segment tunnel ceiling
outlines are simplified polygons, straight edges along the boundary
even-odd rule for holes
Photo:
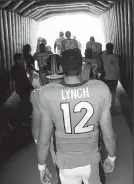
[[[21,15],[22,16],[26,16],[32,18],[37,21],[41,21],[52,16],[57,15],[68,13],[86,13],[95,16],[99,16],[106,11],[111,8],[111,6],[116,2],[114,1],[103,0],[98,1],[94,0],[83,1],[69,0],[62,0],[58,1],[56,0],[54,1],[51,0],[47,1],[0,1],[0,9],[9,10],[7,11],[14,12]]]

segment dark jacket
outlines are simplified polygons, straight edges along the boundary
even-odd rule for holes
[[[11,69],[11,77],[14,82],[15,82],[15,89],[18,94],[22,97],[26,95],[24,94],[30,93],[33,88],[32,84],[30,82],[27,77],[26,71],[23,67],[18,64],[15,64]]]

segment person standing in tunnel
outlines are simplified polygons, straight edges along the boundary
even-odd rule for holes
[[[33,89],[34,89],[27,76],[26,70],[26,66],[25,61],[22,54],[20,53],[16,53],[14,56],[14,60],[15,64],[14,65],[11,69],[11,76],[12,80],[14,83],[16,93],[20,96],[21,100],[21,102],[20,107],[19,107],[17,112],[16,115],[10,124],[12,128],[12,126],[16,126],[20,124],[22,122],[25,126],[25,120],[30,116],[32,111],[32,107],[30,101],[30,94]]]
[[[32,50],[30,45],[28,44],[27,44],[23,46],[23,58],[25,59],[26,63],[26,71],[28,75],[30,82],[32,82],[33,78],[33,74],[34,64],[34,60],[31,54],[31,50]]]
[[[59,38],[57,38],[54,44],[54,52],[58,54],[59,56],[61,53],[61,44],[62,40],[66,39],[64,37],[64,33],[61,31],[59,34]]]
[[[112,43],[107,43],[106,46],[106,53],[103,55],[101,57],[103,64],[105,73],[104,80],[103,80],[108,86],[112,94],[112,104],[111,111],[115,113],[116,109],[115,111],[115,99],[116,89],[118,82],[120,74],[119,61],[119,59],[117,55],[113,53],[113,51],[114,47]]]
[[[61,56],[62,54],[65,50],[75,49],[73,48],[78,48],[78,44],[77,40],[73,39],[71,39],[71,32],[70,31],[66,31],[65,35],[66,37],[66,39],[62,40],[61,45],[62,46],[61,49]]]
[[[39,52],[37,52],[33,55],[34,61],[37,61],[38,62],[39,72],[40,80],[43,87],[47,82],[45,75],[46,77],[46,71],[44,71],[44,69],[47,64],[48,57],[53,54],[51,51],[46,51],[45,43],[44,45],[43,43],[39,45]]]
[[[90,42],[89,40],[86,44],[86,49],[90,48],[91,50],[92,48],[92,53],[93,51],[92,56],[94,58],[100,57],[100,56],[102,53],[102,44],[98,42],[95,42],[95,39],[92,35],[90,38]]]
[[[92,79],[90,78],[98,79],[102,79],[104,74],[104,71],[102,63],[100,58],[98,57],[99,58],[94,58],[92,57],[93,53],[91,48],[89,48],[85,50],[85,57],[83,59],[83,64],[81,74],[80,76],[82,81]]]
[[[37,144],[38,167],[40,171],[40,179],[42,183],[50,182],[50,175],[46,166],[46,161],[49,149],[54,126],[55,126],[56,148],[57,149],[56,153],[55,161],[58,166],[59,170],[59,174],[62,184],[79,184],[83,181],[86,184],[92,183],[93,184],[100,184],[99,167],[100,159],[100,155],[98,149],[98,121],[101,127],[105,144],[109,155],[104,162],[104,166],[105,172],[113,172],[115,164],[114,162],[116,158],[115,155],[115,135],[112,126],[112,122],[110,110],[111,102],[111,94],[107,86],[103,82],[95,80],[80,82],[79,75],[81,71],[82,63],[82,57],[79,50],[74,49],[63,52],[61,64],[63,69],[64,75],[64,82],[59,84],[53,83],[47,85],[42,88],[39,93],[39,100],[38,104],[39,108],[41,121],[39,134]],[[82,115],[84,121],[79,121]],[[88,114],[83,114],[85,109]],[[99,88],[99,94],[97,93]],[[88,124],[88,126],[84,125]]]

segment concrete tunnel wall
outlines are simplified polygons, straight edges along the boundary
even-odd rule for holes
[[[14,63],[13,58],[14,53],[22,53],[23,47],[23,45],[28,44],[35,46],[35,42],[37,42],[37,33],[38,25],[39,23],[32,19],[25,17],[23,17],[15,13],[9,12],[4,10],[0,10],[0,77],[7,74],[4,73],[9,73],[11,68]],[[11,95],[14,90],[14,88],[9,74],[10,81],[9,79],[9,83],[8,92],[7,98]],[[7,81],[3,82],[4,83],[8,82]],[[5,85],[7,84],[2,84]]]
[[[115,48],[115,52],[120,58],[120,71],[121,75],[120,79],[123,86],[130,99],[131,100],[132,100],[133,92],[133,66],[133,33],[132,6],[132,1],[125,1],[121,2],[118,2],[108,11],[104,13],[101,17],[103,23],[104,33],[106,38],[106,42],[111,42],[113,43]]]

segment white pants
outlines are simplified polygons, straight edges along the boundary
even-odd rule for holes
[[[66,169],[60,170],[60,173],[59,173],[61,181],[62,184],[81,184],[83,180],[83,183],[85,184],[89,184],[89,180],[91,173],[91,166],[89,165],[87,166],[79,167],[72,169]]]

